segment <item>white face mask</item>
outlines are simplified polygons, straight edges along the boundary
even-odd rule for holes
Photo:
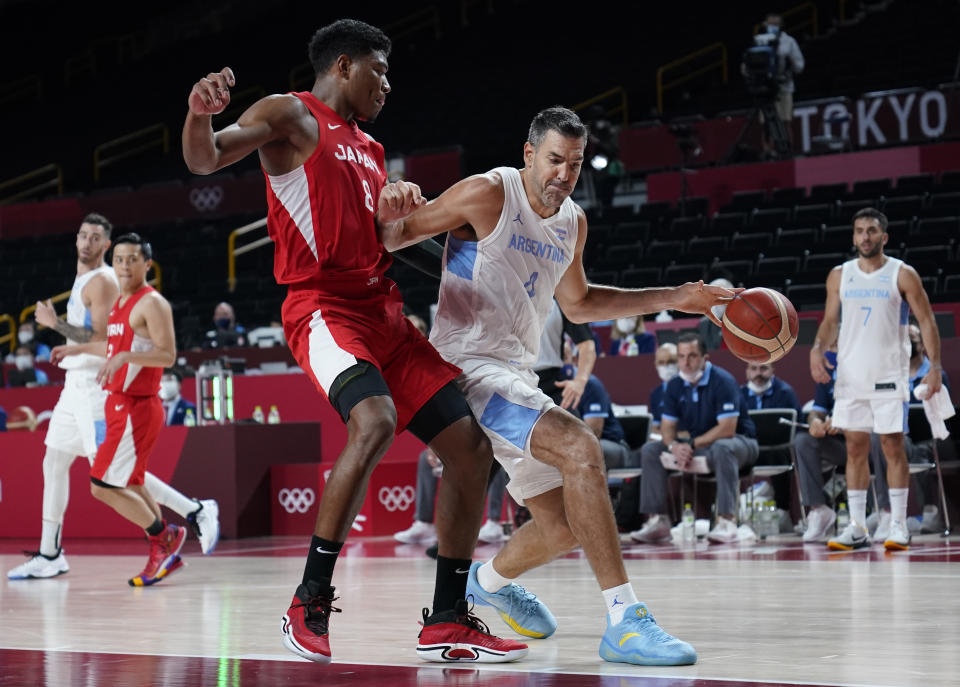
[[[680,370],[680,378],[688,384],[695,384],[700,381],[700,379],[703,375],[704,368],[702,367],[695,372],[691,373]]]
[[[161,381],[159,395],[162,400],[170,400],[176,397],[179,391],[177,387],[177,381]]]
[[[678,364],[665,364],[656,366],[657,372],[661,380],[665,382],[670,380],[677,376],[678,372]]]
[[[26,355],[15,355],[15,363],[17,370],[24,371],[33,368],[33,363],[32,356]]]
[[[690,384],[696,384],[703,375],[703,369],[701,369],[692,374],[687,373],[683,371],[679,371],[679,376],[685,381]]]
[[[762,385],[756,385],[752,380],[747,382],[748,389],[755,394],[759,394],[764,392],[769,389],[772,385],[772,377]]]
[[[34,336],[34,332],[27,330],[18,331],[18,340],[20,344],[28,344],[33,340]]]
[[[617,327],[620,332],[627,333],[631,333],[635,330],[637,323],[637,317],[629,317],[627,318],[618,318],[616,321]]]

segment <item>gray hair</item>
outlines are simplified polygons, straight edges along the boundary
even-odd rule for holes
[[[533,118],[528,133],[528,141],[537,149],[548,131],[553,130],[566,137],[587,139],[588,129],[576,113],[569,109],[561,106],[555,106],[541,111]]]

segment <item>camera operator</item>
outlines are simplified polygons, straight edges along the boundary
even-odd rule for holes
[[[799,74],[803,71],[805,64],[804,58],[796,40],[782,29],[782,17],[777,14],[768,14],[760,32],[754,37],[754,47],[749,50],[742,66],[742,71],[747,81],[748,89],[754,94],[774,98],[774,110],[781,121],[786,134],[788,145],[792,148],[792,130],[790,126],[793,113],[794,75]],[[775,143],[772,139],[771,126],[763,126],[763,140],[764,150],[768,155],[776,150]],[[770,58],[767,69],[761,69],[765,53]],[[761,121],[763,121],[763,113],[761,109]]]

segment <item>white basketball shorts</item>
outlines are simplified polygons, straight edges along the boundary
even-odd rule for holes
[[[503,467],[510,479],[507,489],[518,504],[523,505],[525,499],[544,493],[562,485],[562,475],[558,469],[536,459],[530,452],[530,441],[533,429],[538,420],[556,404],[537,387],[537,374],[529,370],[518,370],[497,361],[468,359],[449,361],[463,369],[456,381],[464,393],[474,415],[491,442],[495,457]]]
[[[71,454],[86,456],[92,462],[105,436],[106,428],[104,409],[107,393],[96,381],[97,368],[83,368],[67,371],[65,378],[64,388],[52,413],[44,443],[51,448]]]
[[[832,418],[832,425],[837,428],[855,431],[880,434],[893,434],[907,431],[908,403],[900,399],[865,399],[859,400],[837,399],[834,406]]]

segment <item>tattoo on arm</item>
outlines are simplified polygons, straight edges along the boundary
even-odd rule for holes
[[[91,341],[94,334],[93,328],[80,327],[75,325],[71,325],[62,320],[58,320],[55,330],[62,335],[69,339],[78,343],[85,343]]]

